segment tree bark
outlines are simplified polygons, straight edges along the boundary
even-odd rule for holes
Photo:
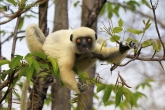
[[[54,77],[50,75],[49,75],[45,77],[44,80],[41,81],[39,77],[37,79],[35,76],[34,81],[33,87],[30,93],[29,101],[28,102],[28,106],[27,104],[28,108],[26,109],[31,110],[42,110],[44,103],[45,98],[46,100],[47,90],[50,84],[51,85],[53,83],[54,79]],[[47,36],[48,32],[47,34],[47,15],[48,1],[46,1],[46,2],[40,5],[39,6],[39,26],[43,33]]]
[[[69,102],[70,98],[70,90],[65,86],[64,85],[61,89],[60,81],[58,79],[56,83],[57,84],[52,85],[51,91],[53,100],[52,103],[52,110],[70,110],[71,108],[71,106]],[[53,31],[55,31],[63,29],[68,29],[68,13],[67,8],[68,0],[55,0],[55,8],[54,25],[55,23]]]
[[[85,24],[89,21],[86,20],[88,20],[88,16],[93,7],[95,2],[97,1],[95,0],[83,0],[82,9],[82,21],[81,25],[84,26],[88,26]],[[86,107],[85,110],[92,110],[93,106],[93,100],[94,90],[94,86],[95,85],[91,84],[90,83],[89,88],[86,92],[85,90],[85,94],[89,97],[89,100],[86,100],[85,103]],[[96,66],[95,64],[87,70],[88,73],[90,78],[96,77],[95,76],[95,72]],[[95,20],[92,25],[89,27],[96,31],[97,27],[97,24]]]
[[[46,37],[48,33],[47,30],[47,13],[48,5],[48,1],[43,4],[39,5],[39,26],[42,31]]]

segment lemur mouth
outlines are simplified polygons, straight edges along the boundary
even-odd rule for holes
[[[83,48],[81,49],[85,50],[89,52],[89,49],[87,48]]]

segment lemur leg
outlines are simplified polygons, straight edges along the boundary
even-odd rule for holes
[[[78,88],[78,83],[75,78],[74,71],[70,69],[60,69],[60,76],[61,80],[66,86],[72,90],[76,91],[75,92],[79,94],[80,92],[80,90]],[[63,68],[65,68],[64,66]]]
[[[73,70],[74,62],[75,61],[71,61],[74,59],[67,57],[60,57],[62,58],[58,58],[58,63],[60,70],[60,78],[61,80],[64,84],[65,85],[72,90],[73,90],[77,93],[80,94],[80,91],[78,87],[78,83],[75,78],[75,74]]]

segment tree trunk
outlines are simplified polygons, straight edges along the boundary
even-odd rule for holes
[[[49,84],[51,84],[53,83],[49,81],[53,81],[53,79],[54,81],[53,76],[49,75],[47,76],[45,76],[47,77],[43,79],[45,80],[40,81],[42,80],[38,80],[41,78],[34,78],[34,82],[35,82],[32,89],[29,97],[28,106],[28,110],[42,110],[44,103],[45,98],[46,100],[47,90],[49,86]],[[49,34],[47,32],[47,15],[48,1],[46,1],[46,2],[40,5],[39,6],[39,26],[41,30],[42,30],[45,35]]]
[[[69,101],[70,99],[70,90],[65,86],[64,85],[61,89],[60,81],[58,79],[56,83],[57,84],[52,85],[51,91],[53,100],[52,103],[52,110],[70,110],[71,108]],[[55,0],[55,6],[54,27],[53,31],[55,31],[63,29],[68,29],[68,13],[67,8],[68,0]]]
[[[92,9],[94,4],[96,0],[83,0],[82,9],[82,24],[80,25],[85,26],[86,26],[87,18],[88,20],[89,10],[90,10]],[[89,100],[86,100],[85,103],[86,107],[85,110],[92,110],[93,106],[93,100],[94,90],[94,86],[95,85],[91,84],[90,83],[89,88],[85,93],[89,98]],[[90,78],[96,77],[95,76],[95,72],[96,66],[95,64],[87,70],[88,73]],[[96,31],[97,28],[96,21],[95,21],[90,28],[94,29]]]

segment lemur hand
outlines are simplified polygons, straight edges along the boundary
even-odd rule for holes
[[[119,46],[119,50],[122,54],[123,53],[132,48],[135,48],[133,49],[137,48],[137,46],[135,42],[131,41],[128,43],[125,44],[127,45],[123,45],[123,42],[120,42]]]
[[[79,88],[80,92],[84,92],[85,91],[88,89],[88,85],[84,84],[86,83],[80,83],[79,81],[78,86],[78,90]]]

